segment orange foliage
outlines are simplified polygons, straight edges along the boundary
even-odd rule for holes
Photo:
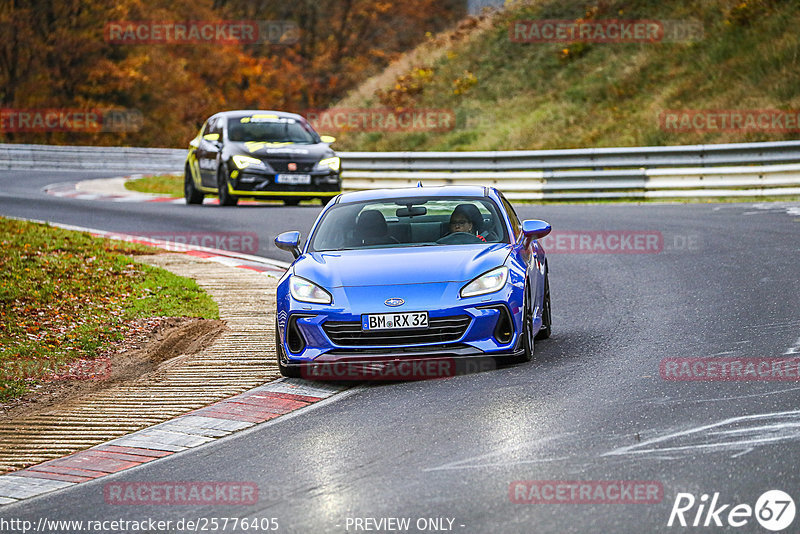
[[[0,109],[123,109],[140,111],[144,123],[134,132],[0,132],[0,142],[156,146],[185,146],[207,116],[224,109],[255,108],[295,111],[328,106],[366,77],[375,74],[400,53],[423,41],[426,32],[442,30],[463,16],[464,0],[408,0],[402,3],[377,0],[295,0],[289,3],[244,0],[8,0],[0,4],[0,27],[4,33],[0,43]],[[187,20],[206,21],[236,20],[269,21],[293,21],[301,32],[294,44],[217,44],[113,44],[103,37],[107,23],[117,21],[149,21],[178,22]]]

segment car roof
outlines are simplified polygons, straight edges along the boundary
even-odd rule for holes
[[[218,112],[211,117],[218,117],[237,118],[257,114],[274,114],[281,118],[292,118],[306,121],[301,115],[293,113],[271,110],[227,110],[229,111]]]
[[[449,197],[471,197],[480,198],[488,196],[489,189],[483,186],[471,185],[445,185],[441,186],[396,188],[367,190],[343,193],[339,197],[338,203],[346,203],[385,199],[390,198]]]

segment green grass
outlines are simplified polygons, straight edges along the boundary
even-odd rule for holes
[[[174,197],[183,197],[184,193],[183,188],[183,176],[165,175],[153,175],[126,181],[125,184],[126,189],[133,191],[147,193],[152,193]],[[269,199],[255,198],[257,202],[272,204],[282,204],[282,201]],[[300,205],[313,205],[317,203],[316,201],[304,200]]]
[[[429,54],[423,53],[407,70],[367,86],[375,91],[356,91],[342,103],[343,107],[378,107],[391,104],[393,98],[411,108],[452,109],[457,117],[457,128],[446,132],[338,132],[337,150],[429,150],[434,151],[536,149],[766,141],[798,138],[798,132],[687,132],[663,131],[658,119],[660,111],[691,109],[768,109],[795,110],[800,108],[800,9],[799,3],[774,0],[711,0],[707,1],[613,0],[604,1],[540,0],[509,8],[494,17],[486,30],[475,30],[466,38],[452,39],[441,35]],[[620,19],[695,20],[702,24],[704,39],[693,42],[657,43],[513,43],[508,36],[509,25],[516,20],[586,18],[589,11],[593,19]],[[434,75],[415,81],[423,89],[405,92],[403,82],[410,73],[431,69]],[[464,86],[463,79],[476,80]]]
[[[216,303],[193,281],[135,261],[131,255],[161,252],[141,245],[92,237],[86,233],[69,231],[41,224],[0,218],[0,301],[0,401],[20,396],[38,381],[64,369],[70,362],[93,359],[123,337],[130,319],[160,316],[186,316],[216,319],[219,315]]]
[[[218,306],[193,280],[177,276],[165,270],[144,264],[138,264],[143,272],[143,276],[135,287],[137,297],[127,300],[125,311],[127,317],[174,316],[200,317],[214,319],[219,319]]]
[[[166,196],[179,197],[183,197],[183,176],[167,175],[154,175],[126,181],[125,184],[126,189],[137,192],[158,194]]]

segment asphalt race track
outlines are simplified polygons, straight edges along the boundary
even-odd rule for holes
[[[173,520],[170,532],[182,532],[177,521],[231,517],[256,519],[277,518],[277,532],[301,533],[403,531],[377,527],[382,519],[410,518],[409,532],[716,532],[715,517],[728,529],[729,511],[739,503],[753,507],[765,490],[783,490],[796,498],[800,492],[800,382],[796,376],[784,380],[680,381],[663,379],[659,365],[667,358],[800,358],[800,203],[758,204],[697,204],[516,205],[520,217],[549,220],[555,231],[574,233],[548,249],[554,326],[552,339],[537,343],[534,362],[442,380],[364,385],[283,418],[141,467],[2,508],[0,517],[31,520]],[[282,231],[298,229],[305,237],[320,207],[245,206],[237,208],[87,201],[51,197],[41,192],[44,185],[110,174],[4,171],[0,172],[0,215],[31,218],[120,232],[256,232],[259,255],[289,262],[290,255],[276,249],[271,240]],[[126,506],[105,503],[103,489],[106,483],[135,481],[252,481],[260,487],[257,504],[245,506]],[[649,481],[664,490],[657,503],[514,503],[514,481]],[[703,493],[727,508],[713,518],[701,511],[698,527],[667,526],[678,493],[692,494],[697,503],[684,514],[689,526],[696,518]],[[658,237],[656,248],[599,252],[596,239],[608,245],[628,231]],[[731,520],[747,522],[735,532],[769,532],[752,516]],[[580,249],[580,234],[595,244],[592,254]],[[797,531],[800,517],[785,532]]]

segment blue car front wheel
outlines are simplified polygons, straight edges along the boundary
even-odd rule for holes
[[[530,293],[530,286],[526,285],[523,311],[521,339],[523,351],[512,359],[520,363],[532,361],[534,352],[533,316],[533,300]]]
[[[549,273],[546,269],[545,275],[542,315],[542,325],[535,338],[536,340],[540,340],[549,338],[551,334],[551,324],[552,326],[551,310],[549,280]]]

